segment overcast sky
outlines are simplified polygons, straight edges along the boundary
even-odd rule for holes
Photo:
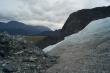
[[[110,0],[0,0],[0,21],[2,21],[6,22],[11,20],[12,21],[18,21],[23,22],[27,24],[34,25],[41,25],[50,27],[52,29],[60,29],[64,24],[64,23],[69,15],[71,13],[81,9],[88,8],[98,7],[102,6],[106,6],[110,5]]]

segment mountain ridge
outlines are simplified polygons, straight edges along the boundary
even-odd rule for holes
[[[16,21],[11,21],[7,23],[0,22],[0,32],[6,32],[13,35],[35,35],[45,31],[53,31],[49,28],[44,26],[35,26],[27,25],[23,23]]]

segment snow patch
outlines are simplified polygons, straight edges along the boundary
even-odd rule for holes
[[[53,49],[54,48],[61,43],[62,43],[62,41],[56,44],[52,45],[51,45],[43,49],[44,52],[47,53]]]

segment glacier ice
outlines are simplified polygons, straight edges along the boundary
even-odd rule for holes
[[[67,37],[64,38],[66,39],[56,44],[45,48],[44,51],[45,52],[49,52],[57,50],[58,52],[58,48],[54,48],[62,45],[73,44],[78,44],[87,42],[92,43],[90,42],[94,43],[94,41],[96,45],[99,43],[108,39],[110,39],[110,17],[106,18],[93,21],[92,22],[87,25],[89,26],[87,26],[81,31],[75,34],[71,35]]]

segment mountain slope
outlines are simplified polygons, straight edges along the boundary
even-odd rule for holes
[[[16,35],[16,34],[25,35],[31,35],[38,34],[45,31],[51,31],[48,27],[40,26],[36,26],[26,25],[23,23],[15,21],[11,21],[7,23],[0,22],[0,32],[8,32],[8,33]]]
[[[106,7],[99,7],[91,9],[86,9],[80,10],[71,14],[64,25],[61,31],[62,31],[63,36],[67,36],[80,31],[86,27],[91,21],[103,18],[108,17],[110,17],[110,6]]]
[[[78,33],[65,38],[66,39],[55,46],[54,47],[49,53],[51,55],[55,55],[60,57],[58,61],[58,64],[54,65],[54,66],[47,70],[47,73],[109,73],[110,71],[110,48],[109,50],[110,46],[109,44],[110,42],[110,18],[104,18],[106,19],[102,19],[94,21],[89,24],[88,25],[87,27]]]

